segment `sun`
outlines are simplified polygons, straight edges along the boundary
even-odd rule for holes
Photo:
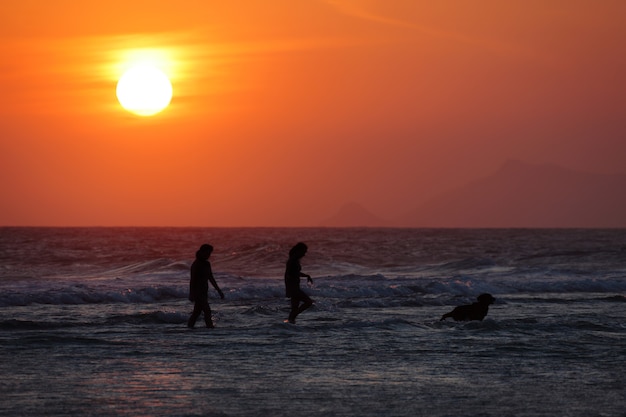
[[[128,111],[141,116],[152,116],[164,110],[170,103],[173,92],[172,85],[166,74],[154,65],[144,63],[134,65],[124,72],[118,81],[116,91],[117,97],[122,107]]]

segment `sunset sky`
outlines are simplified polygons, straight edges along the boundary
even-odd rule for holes
[[[489,174],[509,159],[599,173],[626,173],[626,0],[479,0],[475,1],[347,0],[122,1],[20,0],[0,4],[0,87],[3,93],[0,103],[0,226],[315,226],[348,202],[356,202],[387,219],[404,213],[444,191]],[[117,79],[138,56],[151,58],[170,79],[174,93],[169,107],[152,117],[135,116],[120,107],[115,94]]]

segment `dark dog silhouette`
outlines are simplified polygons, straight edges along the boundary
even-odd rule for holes
[[[479,301],[469,305],[456,306],[452,311],[443,315],[441,320],[445,320],[446,318],[451,317],[456,321],[463,321],[478,320],[482,321],[488,312],[489,305],[495,302],[495,298],[491,296],[491,294],[486,293],[478,296],[477,299]]]

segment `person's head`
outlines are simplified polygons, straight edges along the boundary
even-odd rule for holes
[[[289,257],[298,259],[303,257],[306,253],[308,249],[307,245],[306,244],[302,242],[298,242],[297,244],[293,246],[289,252]]]
[[[203,244],[196,253],[196,258],[199,259],[208,259],[210,256],[213,250],[213,246],[212,246],[208,244]]]

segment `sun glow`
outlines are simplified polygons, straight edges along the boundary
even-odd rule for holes
[[[170,104],[173,94],[173,89],[169,74],[173,65],[164,52],[156,50],[136,50],[128,51],[122,67],[121,65],[118,72],[122,74],[117,82],[116,93],[118,100],[122,107],[128,111],[141,116],[152,116],[164,110]]]
[[[123,108],[138,115],[145,116],[151,116],[161,111],[167,107],[171,100],[173,91],[172,86],[167,76],[160,70],[154,66],[142,64],[134,66],[124,73],[118,82],[116,92],[119,101]]]

